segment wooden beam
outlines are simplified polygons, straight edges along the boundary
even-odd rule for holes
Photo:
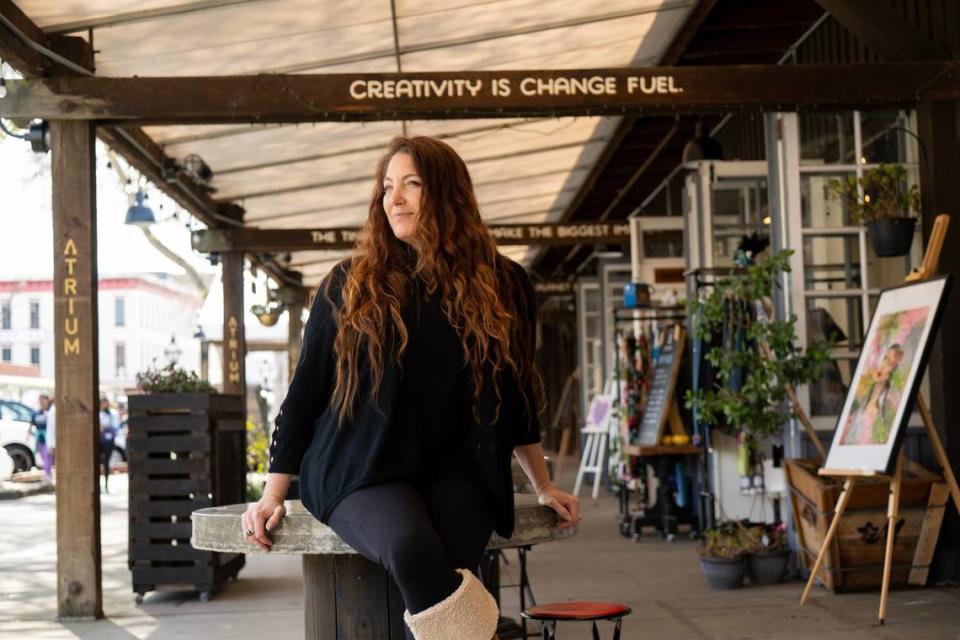
[[[359,228],[336,228],[296,229],[270,229],[248,228],[203,230],[193,231],[192,241],[193,249],[201,253],[218,252],[271,252],[317,250],[342,250],[351,249],[355,246]],[[498,245],[551,245],[624,243],[629,240],[629,224],[622,222],[590,221],[578,221],[574,223],[513,224],[487,225]]]
[[[122,155],[127,161],[181,206],[210,227],[218,227],[226,225],[239,225],[242,221],[244,212],[242,208],[213,199],[207,190],[197,183],[185,172],[179,169],[174,175],[164,176],[163,166],[172,166],[173,159],[167,156],[163,149],[140,129],[133,127],[99,127],[97,131],[98,136],[102,141]]]
[[[0,0],[0,57],[7,61],[26,77],[43,77],[52,72],[73,76],[80,72],[56,63],[26,42],[49,49],[57,55],[65,58],[82,69],[92,72],[94,68],[94,56],[89,44],[82,38],[46,34],[9,0]],[[140,129],[100,127],[97,132],[99,138],[115,150],[179,204],[209,226],[214,227],[224,224],[238,224],[242,218],[242,210],[235,211],[233,220],[225,220],[217,216],[220,203],[210,198],[208,193],[183,171],[169,179],[162,176],[162,168],[171,162],[161,148]],[[0,101],[0,112],[6,117],[11,117],[4,109]]]
[[[245,396],[245,355],[246,355],[244,314],[244,257],[242,253],[229,252],[222,255],[223,311],[223,335],[224,347],[222,359],[223,373],[223,393]]]
[[[577,70],[303,75],[264,74],[257,76],[154,78],[63,77],[8,81],[8,96],[0,101],[0,108],[7,117],[83,120],[95,120],[103,124],[193,124],[197,123],[345,121],[593,115],[703,113],[855,107],[912,104],[919,100],[960,99],[960,76],[956,62],[919,63],[618,68]]]
[[[52,122],[51,126],[53,235],[54,239],[54,349],[55,355],[57,558],[57,608],[59,618],[102,618],[99,477],[98,290],[96,240],[95,131],[90,122]]]
[[[960,157],[957,153],[957,141],[960,137],[960,101],[930,103],[921,101],[917,108],[917,129],[924,153],[919,164],[922,199],[922,230],[925,243],[930,241],[936,215],[946,212],[955,217],[960,210],[960,182],[956,179],[960,168]],[[928,361],[930,404],[935,425],[940,429],[944,448],[956,475],[960,475],[960,432],[954,427],[960,420],[960,396],[956,389],[956,381],[960,374],[960,292],[954,287],[945,304],[939,335],[935,337]],[[935,582],[960,580],[960,519],[956,510],[948,506],[936,557],[940,559],[931,569],[930,581]],[[960,225],[955,221],[948,227],[937,270],[939,274],[951,274],[955,279],[960,277]]]
[[[48,72],[50,63],[39,51],[30,47],[24,37],[38,44],[46,44],[46,38],[42,31],[10,0],[0,0],[0,57],[25,76],[43,76]]]
[[[303,309],[303,302],[287,303],[288,321],[288,339],[287,343],[288,367],[287,380],[292,379],[299,357],[302,345],[303,331],[302,313]]]
[[[814,0],[846,29],[864,44],[888,61],[942,60],[948,58],[947,52],[940,49],[893,8],[889,2],[878,2],[874,0]]]

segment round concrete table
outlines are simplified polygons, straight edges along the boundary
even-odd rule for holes
[[[305,635],[307,639],[339,640],[363,637],[405,639],[403,615],[404,607],[399,591],[383,568],[361,556],[344,542],[328,527],[317,520],[297,501],[286,501],[287,514],[271,535],[273,543],[270,553],[302,554],[305,596]],[[243,536],[240,519],[248,505],[236,504],[197,510],[192,513],[192,546],[197,549],[225,552],[265,553]],[[494,534],[488,546],[490,550],[525,547],[566,538],[576,534],[576,528],[562,530],[554,528],[557,520],[555,512],[538,504],[535,495],[515,494],[515,530],[512,538],[506,539]]]

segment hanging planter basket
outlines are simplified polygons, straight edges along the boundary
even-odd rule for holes
[[[893,218],[880,218],[866,222],[869,236],[875,252],[878,257],[893,257],[906,255],[909,251],[912,244],[916,219],[911,217],[897,217]]]

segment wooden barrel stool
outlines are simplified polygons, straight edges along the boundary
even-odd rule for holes
[[[597,626],[597,620],[612,620],[615,624],[613,640],[619,640],[622,618],[632,612],[631,608],[623,604],[606,602],[578,601],[539,605],[523,610],[521,614],[523,618],[539,622],[542,634],[543,640],[556,640],[556,621],[592,621],[592,628],[593,640],[599,640],[599,632]]]

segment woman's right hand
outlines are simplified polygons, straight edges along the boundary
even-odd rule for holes
[[[267,534],[276,528],[286,513],[283,500],[265,492],[261,499],[255,503],[251,503],[241,518],[241,524],[244,535],[250,541],[257,545],[264,551],[269,551],[272,543]]]

